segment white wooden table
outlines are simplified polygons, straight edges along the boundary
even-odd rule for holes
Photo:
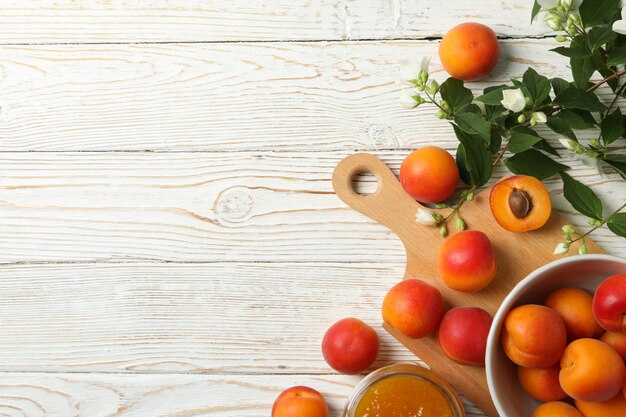
[[[6,0],[0,7],[0,416],[269,416],[272,401],[283,388],[302,383],[324,392],[334,417],[340,416],[346,397],[359,377],[339,376],[326,366],[319,348],[324,330],[344,316],[358,316],[374,326],[382,339],[381,354],[374,367],[415,358],[381,328],[379,307],[386,290],[402,277],[404,254],[400,241],[382,226],[346,207],[333,193],[330,180],[334,165],[344,156],[357,150],[374,151],[395,170],[409,150],[431,142],[453,151],[457,143],[448,125],[434,117],[432,107],[411,111],[400,109],[395,81],[398,62],[409,56],[431,55],[433,73],[441,82],[445,76],[436,57],[439,36],[455,24],[469,20],[487,23],[502,37],[502,60],[490,80],[471,86],[477,89],[521,75],[529,64],[548,75],[569,77],[565,59],[546,51],[556,44],[541,27],[529,25],[531,0],[424,0],[206,1]],[[593,186],[610,210],[624,202],[624,184],[613,173],[604,177],[574,161],[572,175]],[[586,219],[573,213],[562,197],[559,180],[548,180],[556,207],[575,225],[585,229]],[[601,230],[593,237],[612,254],[626,256],[626,241]],[[469,416],[482,415],[468,404]]]

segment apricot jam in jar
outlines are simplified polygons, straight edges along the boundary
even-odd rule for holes
[[[355,388],[350,396],[344,417],[465,417],[461,401],[451,386],[443,379],[424,367],[410,363],[399,363],[384,367],[366,376]]]

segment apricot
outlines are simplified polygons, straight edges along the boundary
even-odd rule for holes
[[[406,157],[401,165],[400,172],[400,181],[405,191],[415,199],[424,203],[437,203],[447,199],[453,194],[459,181],[459,171],[454,159],[447,151],[441,148],[433,146],[429,146],[415,150]]]
[[[502,333],[502,342],[505,353],[515,364],[525,367],[548,367],[558,362],[566,346],[566,331],[564,323],[558,314],[549,308],[541,305],[529,304],[517,307],[509,312],[505,317]]]
[[[397,284],[389,290],[382,303],[382,319],[408,337],[415,339],[424,337],[435,331],[439,324],[444,312],[444,301],[441,292],[433,286],[417,279],[407,279]]]
[[[626,416],[626,400],[623,395],[620,393],[608,400],[603,402],[593,402],[575,401],[576,406],[581,413],[586,417],[622,417]]]
[[[615,350],[605,343],[595,339],[583,338],[571,342],[566,348],[560,362],[561,370],[559,376],[561,386],[568,395],[578,401],[591,402],[601,402],[611,399],[622,390],[626,373],[623,360]]]
[[[560,385],[559,380],[560,365],[557,363],[547,368],[532,368],[518,367],[518,378],[524,390],[533,398],[539,401],[546,402],[561,400],[567,396]]]
[[[620,332],[606,332],[598,339],[601,341],[609,345],[621,356],[624,361],[626,361],[626,333]]]
[[[379,341],[378,336],[375,330],[360,320],[355,318],[347,318],[339,321],[334,324],[328,329],[323,338],[322,345],[322,352],[325,359],[329,366],[335,370],[347,374],[356,374],[364,371],[370,367],[377,357],[379,349]]]
[[[508,231],[521,232],[538,229],[546,223],[550,216],[552,208],[549,192],[539,180],[533,177],[524,175],[516,175],[502,180],[495,184],[491,190],[489,203],[491,211],[498,224]]]
[[[286,389],[276,399],[272,408],[271,417],[328,417],[328,409],[324,397],[317,391],[311,388],[304,386],[297,386]]]
[[[594,317],[603,328],[608,331],[619,331],[626,332],[626,274],[616,274],[604,280],[597,288],[593,298],[593,306],[592,306]]]
[[[553,401],[551,402],[547,402],[541,405],[536,409],[532,415],[532,417],[584,417],[576,408],[571,405],[564,402],[558,401]]]
[[[570,341],[581,338],[597,338],[603,333],[603,329],[596,321],[593,315],[592,308],[592,303],[593,297],[583,289],[567,287],[556,290],[546,298],[544,304],[558,313],[561,317],[566,327],[568,338]]]
[[[487,339],[492,321],[491,315],[483,309],[476,307],[455,307],[450,310],[444,315],[439,327],[437,334],[437,340],[441,349],[446,356],[459,363],[469,365],[485,365],[485,359]]]
[[[487,76],[497,64],[500,54],[500,47],[496,36],[493,30],[486,26],[478,23],[468,22],[456,26],[448,31],[444,36],[439,47],[439,57],[444,68],[452,77],[466,81],[477,81]]]
[[[445,240],[439,248],[437,256],[437,266],[438,272],[447,286],[452,289],[465,292],[471,292],[478,291],[490,284],[496,275],[497,270],[494,252],[489,238],[483,232],[472,230],[468,230],[457,233]]]

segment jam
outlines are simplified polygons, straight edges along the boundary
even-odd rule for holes
[[[454,417],[455,415],[450,405],[450,400],[447,395],[431,382],[417,376],[399,374],[385,377],[373,383],[363,394],[357,405],[354,417]]]

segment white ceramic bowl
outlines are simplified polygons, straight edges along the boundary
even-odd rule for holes
[[[581,288],[593,293],[597,287],[605,278],[618,273],[626,273],[626,260],[617,257],[606,255],[578,255],[561,259],[550,263],[534,271],[516,285],[503,301],[495,316],[488,337],[486,359],[486,372],[489,389],[492,399],[501,417],[530,417],[539,403],[526,394],[518,381],[516,367],[505,354],[500,342],[502,324],[505,316],[511,309],[519,305],[531,303],[542,304],[549,293],[559,288],[571,286]]]

